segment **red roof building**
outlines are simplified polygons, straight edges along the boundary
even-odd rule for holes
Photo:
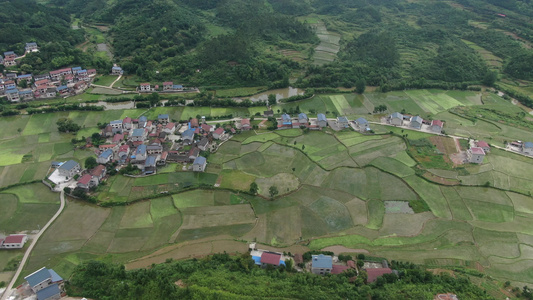
[[[481,155],[485,155],[485,153],[483,149],[478,147],[472,147],[470,150],[472,154]]]
[[[367,279],[367,283],[371,283],[377,280],[377,278],[385,274],[391,274],[392,272],[393,271],[389,268],[371,268],[366,270],[368,276]]]
[[[261,257],[260,261],[262,265],[270,265],[279,266],[280,264],[281,255],[280,254],[265,252],[263,252],[261,256]]]
[[[191,128],[195,128],[199,127],[199,123],[197,118],[192,118],[190,121],[190,126]]]
[[[50,75],[54,75],[58,74],[71,72],[71,68],[66,68],[62,69],[53,71],[50,72]]]
[[[337,265],[333,265],[332,267],[331,274],[340,274],[346,270],[351,269],[347,266]]]
[[[439,120],[433,120],[431,123],[432,126],[438,126],[442,127],[443,126],[443,122]]]
[[[7,237],[6,237],[4,241],[4,244],[18,244],[23,242],[26,237],[26,235],[11,235]]]
[[[118,143],[124,140],[124,135],[122,134],[115,134],[113,138],[113,143]]]
[[[91,170],[90,174],[99,178],[101,178],[106,168],[104,165],[98,165],[98,166]],[[126,144],[125,146],[127,146]]]
[[[347,264],[349,268],[355,269],[356,267],[356,265],[354,261],[353,260],[349,260],[348,262],[347,260]]]
[[[224,129],[220,127],[218,128],[213,132],[216,134],[220,135],[224,133]]]
[[[82,184],[87,185],[90,181],[92,178],[93,177],[89,174],[86,174],[84,175],[78,180],[78,184]]]
[[[201,127],[203,131],[207,133],[211,132],[212,126],[206,124],[202,124]]]

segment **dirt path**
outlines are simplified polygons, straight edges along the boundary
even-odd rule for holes
[[[116,82],[120,80],[122,76],[122,74],[118,76],[118,78],[109,85],[109,88],[113,88],[113,86]]]
[[[26,251],[22,260],[19,265],[19,266],[12,279],[1,298],[1,300],[5,300],[9,298],[7,297],[13,293],[12,289],[27,261],[34,247],[41,236],[46,230],[59,216],[63,210],[65,206],[65,200],[63,191],[61,191],[60,196],[60,200],[61,202],[60,207],[56,213],[46,224],[34,237],[30,245]]]

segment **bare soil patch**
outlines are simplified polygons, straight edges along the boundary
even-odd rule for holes
[[[338,245],[336,246],[331,246],[321,249],[323,251],[330,251],[334,253],[336,255],[343,253],[368,253],[370,252],[364,249],[355,249],[349,248],[342,246]]]
[[[427,172],[422,176],[425,178],[431,181],[445,185],[454,186],[454,185],[458,185],[461,183],[458,181],[452,180],[437,176],[429,172]],[[455,166],[455,162],[454,160],[454,164]]]

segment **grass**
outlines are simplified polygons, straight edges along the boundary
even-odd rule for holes
[[[112,75],[103,75],[98,77],[97,77],[94,82],[94,83],[98,85],[109,86],[118,78],[118,76]],[[96,91],[95,93],[97,93]]]

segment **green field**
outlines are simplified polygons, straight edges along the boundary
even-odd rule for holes
[[[81,261],[96,259],[124,263],[176,246],[235,239],[282,247],[303,244],[314,250],[335,245],[368,250],[372,255],[440,266],[480,263],[491,276],[504,280],[531,282],[527,266],[532,266],[533,230],[530,225],[533,218],[533,161],[529,158],[495,149],[487,156],[483,165],[468,165],[457,168],[423,170],[460,184],[453,186],[438,185],[419,176],[427,161],[420,164],[417,149],[408,148],[404,139],[397,136],[407,134],[409,140],[426,139],[431,134],[372,124],[375,135],[363,135],[352,131],[330,132],[309,132],[298,129],[271,132],[251,131],[236,135],[208,157],[209,166],[206,173],[181,172],[181,165],[170,164],[155,176],[132,178],[116,175],[110,177],[97,196],[99,201],[126,202],[130,205],[102,208],[70,199],[64,212],[43,236],[23,273],[27,274],[43,265],[52,267],[66,278]],[[70,140],[97,132],[96,124],[129,116],[137,118],[143,110],[130,109],[99,112],[65,112],[0,118],[6,128],[0,135],[0,187],[43,179],[52,160],[83,159],[94,154],[91,150],[75,150]],[[276,105],[273,110],[297,108],[305,112],[312,110],[327,113],[330,118],[334,113],[377,120],[378,116],[370,115],[374,106],[385,104],[389,112],[405,110],[410,113],[445,120],[447,133],[489,140],[496,144],[513,139],[528,140],[529,130],[480,119],[473,121],[449,112],[450,108],[464,106],[475,108],[481,104],[479,92],[427,90],[384,93],[368,93],[363,96],[352,94],[322,94],[306,100]],[[59,197],[39,182],[2,190],[0,194],[0,227],[7,233],[38,229],[57,211]],[[202,115],[220,116],[229,114],[246,116],[265,108],[217,108],[187,107],[153,107],[146,114],[150,119],[167,112],[175,121]],[[59,118],[68,116],[85,128],[75,135],[58,133],[55,124]],[[516,111],[516,107],[491,94],[483,94],[483,101],[488,108]],[[386,212],[384,201],[405,201],[418,213],[404,214]],[[258,196],[246,194],[253,181],[259,186]],[[0,254],[0,268],[16,256]],[[275,185],[280,193],[272,200],[267,189]],[[516,273],[508,266],[516,266]]]

